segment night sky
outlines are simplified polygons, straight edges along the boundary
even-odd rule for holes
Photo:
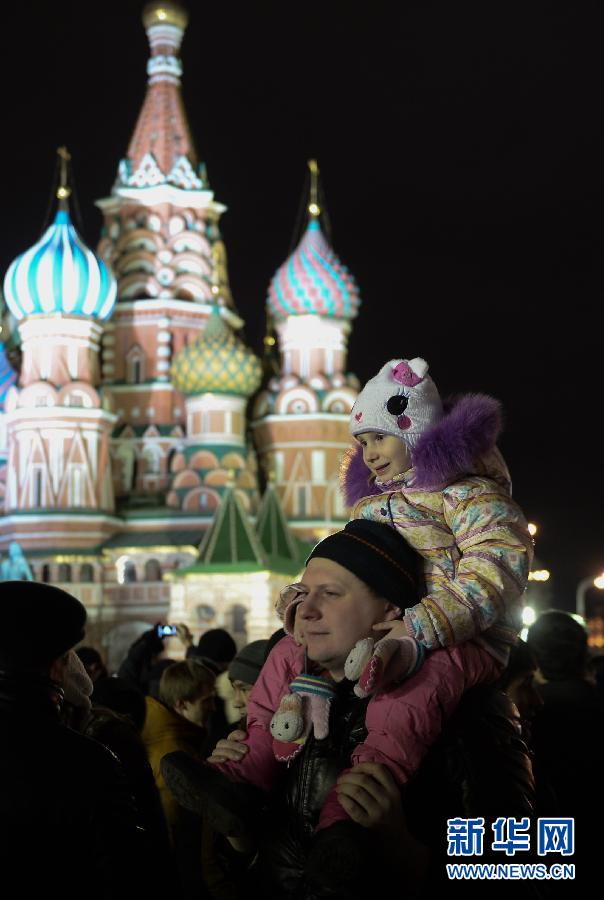
[[[349,366],[364,382],[390,357],[424,356],[442,394],[486,390],[503,400],[507,422],[501,445],[513,475],[515,497],[540,529],[536,548],[541,563],[552,570],[555,605],[572,609],[578,579],[604,569],[602,458],[603,159],[602,113],[604,102],[601,2],[460,3],[423,1],[361,4],[325,2],[189,2],[190,22],[182,47],[184,99],[194,137],[217,199],[229,206],[220,223],[229,255],[231,284],[248,343],[259,353],[264,329],[264,302],[269,279],[298,239],[308,156],[318,157],[335,250],[356,276],[364,301],[350,340]],[[2,96],[3,199],[0,217],[0,268],[3,275],[14,256],[34,243],[46,224],[58,145],[66,143],[72,154],[77,197],[73,217],[87,243],[96,245],[102,219],[92,201],[109,194],[120,158],[124,156],[145,93],[148,44],[140,19],[143,2],[81,2],[24,2],[3,8]]]

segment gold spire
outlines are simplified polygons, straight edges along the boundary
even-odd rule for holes
[[[155,0],[155,2],[151,2],[146,5],[142,13],[144,27],[147,29],[154,25],[173,25],[185,31],[188,23],[188,14],[186,9],[177,2]]]
[[[66,205],[66,202],[71,194],[71,190],[68,186],[68,164],[71,159],[71,155],[70,154],[65,146],[62,146],[57,149],[57,154],[60,159],[60,172],[59,185],[56,192],[56,197],[61,201],[62,205]]]
[[[315,218],[320,215],[321,211],[318,201],[318,186],[319,168],[316,160],[311,158],[308,162],[310,173],[310,203],[309,201],[308,211],[311,216]]]

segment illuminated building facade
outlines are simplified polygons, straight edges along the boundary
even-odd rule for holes
[[[232,299],[219,220],[226,208],[216,200],[194,146],[181,97],[179,52],[188,14],[176,2],[147,4],[142,17],[150,43],[147,94],[110,196],[97,202],[105,221],[96,253],[86,246],[74,228],[69,211],[69,154],[62,148],[57,215],[41,239],[12,263],[4,279],[4,295],[20,337],[22,358],[18,380],[0,344],[0,491],[4,513],[0,520],[0,551],[14,540],[22,545],[36,579],[60,584],[80,598],[89,611],[88,641],[102,648],[114,666],[140,631],[158,620],[185,621],[196,635],[208,627],[227,626],[241,644],[277,628],[273,608],[276,590],[300,571],[309,540],[340,526],[347,517],[336,487],[340,454],[349,445],[347,419],[359,385],[345,372],[347,335],[360,302],[356,283],[331,250],[321,229],[317,199],[317,169],[313,167],[309,225],[295,253],[276,273],[269,288],[268,307],[277,335],[281,371],[261,389],[262,363],[236,334],[243,324]]]

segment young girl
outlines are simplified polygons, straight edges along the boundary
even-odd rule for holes
[[[343,488],[347,503],[353,507],[352,516],[390,523],[424,559],[425,595],[419,603],[407,610],[403,620],[407,632],[427,650],[453,646],[473,639],[504,667],[520,628],[522,601],[532,557],[532,540],[523,514],[511,498],[510,474],[495,444],[502,426],[499,402],[485,395],[465,395],[444,412],[437,389],[423,359],[389,361],[362,390],[350,414],[350,429],[358,444],[343,467]]]
[[[355,693],[370,698],[366,714],[367,739],[354,750],[351,762],[384,762],[400,786],[408,781],[466,690],[477,683],[494,681],[503,670],[520,626],[521,598],[526,586],[532,553],[532,541],[523,514],[511,498],[509,475],[495,444],[500,428],[499,403],[483,395],[463,397],[446,414],[424,360],[392,360],[364,387],[351,412],[350,425],[358,444],[343,466],[343,489],[354,520],[363,519],[392,526],[421,557],[424,583],[417,602],[401,611],[401,618],[374,626],[381,640],[359,642],[347,660],[346,677],[359,680]],[[294,585],[283,593],[279,609],[288,635],[273,650],[250,697],[248,752],[241,762],[217,766],[227,776],[267,789],[278,776],[274,759],[288,761],[300,752],[312,724],[316,738],[324,737],[328,727],[329,685],[320,672],[306,672],[302,650],[292,635],[304,640],[295,612],[306,595],[301,586]],[[319,829],[348,817],[332,789],[321,811]],[[294,741],[284,738],[298,724]]]

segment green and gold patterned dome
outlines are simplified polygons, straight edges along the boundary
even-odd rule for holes
[[[196,395],[212,392],[249,396],[258,388],[261,378],[261,362],[232,332],[218,314],[212,314],[202,334],[192,345],[186,347],[175,357],[171,370],[172,380],[175,387],[186,395]]]

